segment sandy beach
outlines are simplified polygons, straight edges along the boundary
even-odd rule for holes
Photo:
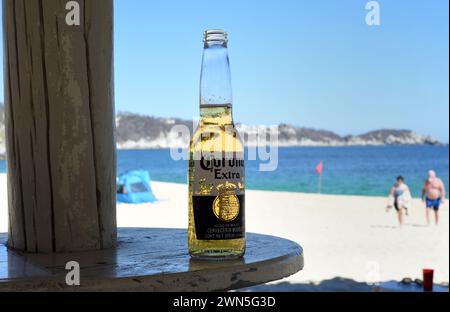
[[[320,284],[331,280],[332,285],[340,284],[348,290],[357,289],[363,290],[365,283],[394,280],[400,280],[405,277],[421,278],[422,269],[426,267],[434,268],[436,283],[449,283],[449,210],[448,203],[441,208],[441,222],[439,226],[425,226],[425,211],[423,203],[415,198],[404,228],[398,229],[395,211],[386,212],[385,207],[388,199],[379,197],[345,196],[257,191],[248,190],[246,194],[246,213],[247,231],[275,235],[293,240],[303,245],[305,258],[305,267],[303,271],[282,281],[285,289],[303,289],[300,284],[314,286],[316,290],[321,290]],[[187,228],[187,186],[179,184],[152,182],[152,188],[159,201],[153,204],[131,205],[118,204],[118,227],[154,227]],[[6,178],[5,174],[0,174],[0,232],[7,232]]]

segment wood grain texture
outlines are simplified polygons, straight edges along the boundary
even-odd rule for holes
[[[81,1],[81,26],[68,26],[65,22],[65,0],[3,0],[6,125],[9,205],[9,246],[19,250],[44,253],[89,250],[114,247],[116,239],[115,185],[116,179],[115,164],[113,82],[113,9],[112,0],[92,1]]]
[[[6,240],[0,233],[0,292],[5,291],[126,291],[130,292],[143,291],[220,291],[243,288],[281,279],[302,270],[304,265],[302,248],[295,242],[272,236],[248,233],[245,258],[239,260],[219,261],[192,260],[188,254],[187,243],[187,231],[179,229],[167,229],[123,228],[118,231],[118,249],[53,255],[37,254],[28,254],[7,250],[2,244]],[[74,287],[66,285],[65,280],[66,273],[65,264],[70,261],[77,261],[80,265],[80,286]]]

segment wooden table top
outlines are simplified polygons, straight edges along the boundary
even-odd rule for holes
[[[113,250],[59,254],[26,254],[5,248],[7,234],[0,234],[0,291],[219,291],[243,288],[281,279],[300,271],[303,267],[303,250],[297,243],[284,239],[272,236],[248,233],[246,254],[244,258],[239,260],[219,261],[192,260],[187,253],[187,230],[174,229],[122,228],[118,230],[118,247]],[[77,261],[80,265],[80,286],[68,286],[65,281],[68,270],[64,269],[68,261]]]

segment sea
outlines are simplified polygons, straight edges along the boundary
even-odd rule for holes
[[[449,146],[422,146],[361,146],[339,147],[284,147],[278,149],[278,165],[275,171],[268,172],[260,171],[260,164],[266,162],[255,160],[246,160],[245,176],[246,188],[260,190],[294,192],[333,194],[383,196],[387,195],[397,176],[402,175],[415,197],[420,197],[423,183],[427,176],[428,170],[433,169],[444,182],[448,193],[449,181]],[[117,170],[118,174],[137,169],[143,169],[149,171],[152,181],[158,181],[178,183],[186,183],[188,163],[184,160],[176,161],[172,159],[169,149],[153,149],[151,150],[118,150],[117,155]],[[314,168],[323,161],[323,170],[321,178]],[[6,172],[6,161],[0,161],[0,172]]]

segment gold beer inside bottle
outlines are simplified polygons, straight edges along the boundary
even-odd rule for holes
[[[244,155],[244,146],[234,126],[232,116],[232,108],[231,104],[221,104],[219,105],[202,105],[200,109],[201,117],[198,127],[192,138],[190,148],[189,175],[189,220],[188,237],[189,253],[193,258],[224,259],[237,258],[242,256],[245,251],[245,237],[232,239],[216,240],[201,240],[197,238],[196,231],[193,204],[192,200],[194,195],[193,190],[194,183],[198,183],[198,181],[194,181],[194,155],[205,152],[212,153],[232,153]],[[199,209],[213,209],[213,207],[206,206]],[[243,194],[244,185],[241,185]]]

